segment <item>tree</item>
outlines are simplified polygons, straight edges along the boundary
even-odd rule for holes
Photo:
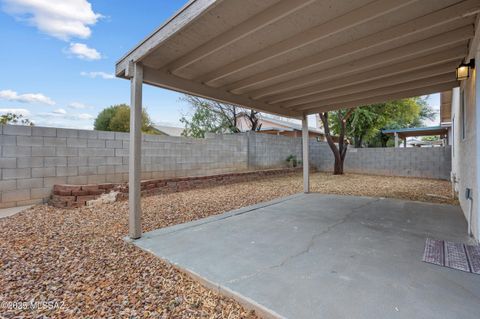
[[[319,113],[323,125],[327,141],[334,155],[334,174],[343,174],[343,166],[346,155],[348,145],[353,141],[355,147],[361,147],[366,143],[378,143],[385,147],[390,137],[381,133],[381,129],[388,128],[392,128],[418,126],[422,124],[424,119],[434,117],[435,113],[427,104],[425,100],[420,98],[405,99],[363,106],[346,110],[341,110]],[[334,143],[333,134],[338,136],[338,145]]]
[[[122,105],[126,106],[125,104],[121,104],[121,105],[115,105],[104,109],[99,113],[94,121],[94,128],[95,130],[106,131],[111,131],[110,126],[111,119],[112,119],[119,107],[123,106]]]
[[[120,104],[118,105],[114,105],[104,109],[98,115],[94,122],[94,130],[110,131],[125,132],[129,132],[130,128],[130,107],[125,104]],[[158,134],[158,131],[154,127],[147,112],[144,108],[142,111],[142,132],[150,134]]]
[[[381,132],[382,129],[393,129],[425,126],[425,120],[433,120],[436,118],[437,112],[428,105],[426,99],[417,97],[397,101],[393,105],[396,109],[391,110],[390,117],[388,117],[389,121],[384,126],[377,129],[377,133],[371,138],[369,140],[367,144],[368,147],[380,147],[395,146],[392,137]]]
[[[185,124],[185,128],[181,135],[188,136],[198,138],[204,138],[206,132],[217,133],[222,132],[223,128],[222,124],[218,116],[214,112],[207,108],[202,107],[197,109],[190,120],[187,120],[184,116],[179,121]]]
[[[114,114],[110,121],[109,126],[109,127],[111,131],[123,132],[129,132],[130,126],[130,108],[128,107],[119,107]],[[144,117],[142,113],[142,121]],[[143,122],[142,124],[142,131],[143,129]]]
[[[362,147],[366,145],[371,146],[381,146],[385,147],[390,137],[381,133],[381,129],[389,129],[422,126],[425,119],[433,119],[436,114],[428,105],[425,99],[417,97],[410,98],[356,107],[346,123],[346,136],[356,148]],[[331,130],[337,135],[340,129],[338,122],[331,122]]]
[[[322,122],[324,129],[325,136],[328,144],[333,153],[334,157],[334,175],[339,175],[343,174],[344,170],[344,162],[346,155],[348,144],[345,138],[346,124],[349,119],[353,113],[354,109],[347,110],[340,110],[332,112],[325,112],[319,113],[320,118]],[[338,128],[338,148],[335,143],[331,134],[330,127],[332,122],[336,124]],[[336,118],[334,119],[330,119],[330,114]]]
[[[431,136],[425,136],[421,137],[422,142],[423,141],[430,142],[438,141],[440,140],[440,136],[438,135],[435,135]]]
[[[185,130],[181,135],[199,138],[203,138],[206,133],[239,133],[238,122],[239,115],[244,115],[248,123],[251,131],[258,131],[261,127],[258,116],[258,112],[237,105],[218,102],[189,95],[185,95],[182,100],[186,102],[193,108],[194,113],[189,120],[185,115],[180,120],[185,126]]]
[[[21,114],[17,114],[12,112],[8,112],[0,116],[0,124],[17,124],[33,126],[35,124]]]

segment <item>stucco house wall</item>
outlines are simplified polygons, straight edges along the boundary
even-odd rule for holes
[[[467,221],[470,218],[471,222],[472,233],[478,240],[480,237],[480,218],[479,209],[480,191],[478,188],[478,164],[479,162],[478,145],[480,141],[478,126],[480,125],[480,115],[476,108],[480,105],[479,98],[476,93],[480,91],[480,86],[475,70],[472,70],[472,74],[469,79],[462,82],[460,87],[452,90],[452,118],[451,141],[453,141],[452,150],[452,180],[454,189],[457,194],[461,207]],[[472,199],[471,203],[465,196],[467,188],[472,190]],[[480,62],[480,56],[477,51],[476,60]],[[472,213],[470,217],[470,208]]]

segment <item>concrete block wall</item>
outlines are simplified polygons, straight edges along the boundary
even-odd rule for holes
[[[345,172],[392,176],[417,177],[439,179],[450,179],[450,173],[452,165],[451,156],[451,146],[445,147],[423,148],[362,148],[358,149],[352,148],[348,149],[344,165]],[[311,140],[310,143],[312,165],[319,171],[333,171],[334,157],[327,143],[322,142],[318,142]]]
[[[283,167],[287,164],[286,160],[289,155],[295,155],[298,159],[302,159],[302,142],[301,138],[288,137],[279,135],[261,134],[250,132],[247,133],[248,139],[248,164],[251,169],[260,169],[276,167]]]
[[[54,184],[75,184],[119,183],[128,181],[128,157],[129,133],[93,131],[71,129],[4,125],[0,125],[0,168],[1,172],[0,189],[0,208],[33,204],[44,202],[50,195]],[[151,135],[144,135],[142,146],[142,178],[147,179],[210,175],[244,171],[248,169],[247,164],[248,139],[243,135],[218,135],[203,139],[197,139]]]
[[[109,183],[122,183],[128,181],[128,161],[129,133],[123,133],[54,128],[2,125],[0,129],[0,208],[40,203],[48,199],[55,184],[71,184],[75,185]],[[198,139],[152,135],[144,135],[142,146],[142,179],[155,179],[212,175],[239,172],[250,170],[287,167],[286,158],[292,154],[302,159],[302,147],[301,138],[252,133],[219,135],[210,134],[204,139]],[[449,179],[451,167],[450,148],[387,148],[385,149],[350,149],[347,155],[345,166],[346,172]],[[331,171],[333,166],[333,156],[327,144],[310,139],[310,164],[320,171]]]

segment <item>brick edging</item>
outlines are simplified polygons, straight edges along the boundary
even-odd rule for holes
[[[177,178],[155,179],[141,181],[141,191],[142,195],[148,195],[177,192],[198,188],[214,186],[221,184],[227,184],[246,181],[265,176],[278,176],[291,174],[302,171],[301,167],[289,168],[263,170],[244,172],[192,177]],[[49,202],[53,206],[61,208],[72,208],[85,206],[88,201],[96,199],[102,195],[114,191],[118,191],[117,200],[128,199],[128,183],[105,183],[101,184],[76,185],[58,184],[53,186],[53,193]]]

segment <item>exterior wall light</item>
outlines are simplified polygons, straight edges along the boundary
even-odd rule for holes
[[[456,79],[459,80],[465,80],[469,78],[470,74],[470,69],[473,69],[475,66],[475,61],[476,60],[472,59],[467,63],[463,62],[457,67],[456,72]]]

